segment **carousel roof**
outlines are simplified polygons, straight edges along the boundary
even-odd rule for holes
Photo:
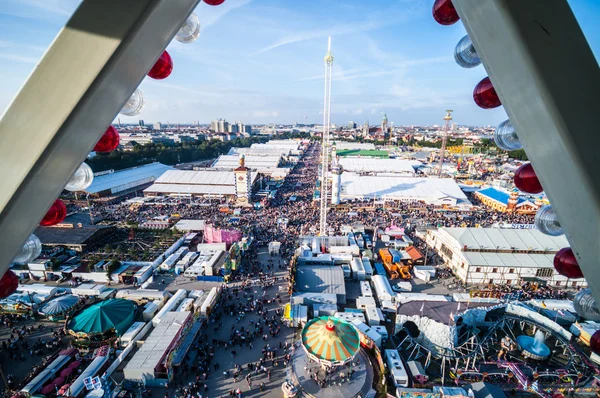
[[[55,298],[44,305],[40,310],[41,313],[48,316],[63,313],[74,307],[77,303],[79,299],[77,296],[69,294]]]
[[[121,299],[111,299],[94,304],[78,314],[70,320],[68,327],[72,332],[79,333],[95,334],[102,333],[114,328],[118,335],[122,335],[133,324],[135,313],[135,304],[129,300]]]
[[[334,317],[325,316],[313,319],[307,323],[302,332],[302,343],[304,348],[310,356],[320,361],[328,363],[339,362],[346,362],[350,360],[358,353],[360,346],[360,342],[358,333],[354,326],[347,322]]]

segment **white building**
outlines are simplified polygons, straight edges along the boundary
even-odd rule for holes
[[[556,253],[561,249],[570,245],[564,235],[556,237],[545,235],[534,229],[461,228],[440,228],[427,231],[426,238],[427,244],[436,250],[446,263],[463,282],[471,284],[496,284],[517,285],[525,281],[538,281],[554,287],[578,287],[587,286],[585,279],[570,279],[559,274],[554,269],[553,260]]]
[[[420,178],[388,175],[364,176],[352,173],[344,172],[341,176],[341,182],[340,197],[342,202],[355,199],[368,199],[398,201],[408,202],[421,201],[429,204],[438,205],[472,207],[470,202],[454,180],[450,179],[428,178]]]
[[[144,196],[183,196],[206,197],[219,198],[223,197],[236,198],[236,174],[231,170],[222,170],[210,168],[193,171],[181,170],[169,170],[156,179],[152,185],[144,190]],[[250,172],[250,176],[249,186],[253,186],[258,176],[257,172]]]
[[[348,172],[382,174],[382,173],[386,174],[410,176],[414,176],[415,172],[415,168],[414,167],[423,165],[420,162],[400,159],[385,159],[361,157],[341,157],[339,162],[343,169]]]

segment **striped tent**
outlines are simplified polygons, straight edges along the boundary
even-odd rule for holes
[[[352,324],[334,317],[325,316],[313,319],[307,323],[302,332],[302,344],[309,357],[323,364],[328,366],[345,364],[353,359],[360,349],[360,342],[358,332]]]

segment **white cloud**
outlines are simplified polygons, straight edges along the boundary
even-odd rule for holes
[[[418,5],[414,0],[408,1],[400,1],[387,8],[382,8],[377,11],[367,15],[366,20],[355,22],[346,22],[334,25],[326,28],[306,30],[291,34],[285,35],[275,42],[256,51],[249,56],[253,56],[270,51],[279,47],[308,40],[323,38],[329,36],[333,37],[370,31],[408,21],[417,11],[418,7],[411,7],[406,5],[406,3],[414,3]]]
[[[206,29],[213,25],[226,15],[232,11],[236,9],[244,6],[251,2],[251,0],[229,0],[218,6],[210,6],[203,3],[203,4],[195,10],[200,20],[201,30]]]
[[[37,64],[40,58],[36,57],[30,57],[18,55],[14,54],[0,53],[0,59],[3,59],[16,62],[23,63]]]

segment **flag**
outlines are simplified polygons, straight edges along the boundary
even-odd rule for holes
[[[458,313],[460,310],[461,304],[459,301],[457,307],[456,312]]]
[[[559,310],[557,311],[559,315],[564,316],[565,314],[563,311]]]
[[[421,308],[420,307],[420,312],[422,315],[424,308],[424,303],[423,301]]]
[[[454,315],[452,311],[451,312],[449,316],[450,322],[453,322],[454,321],[453,317],[454,319]]]
[[[541,306],[544,308],[548,308],[547,307],[546,303],[542,300],[541,302]]]

